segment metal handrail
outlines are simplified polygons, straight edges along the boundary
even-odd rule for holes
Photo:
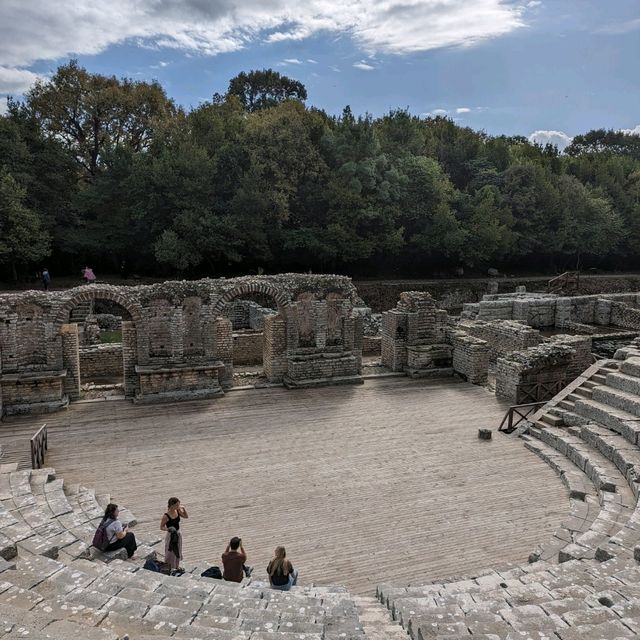
[[[34,435],[30,440],[31,452],[31,461],[32,469],[38,469],[44,466],[46,452],[48,449],[48,433],[47,424],[45,423]]]

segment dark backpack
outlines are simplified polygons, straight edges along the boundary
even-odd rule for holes
[[[177,573],[173,573],[169,564],[161,561],[149,558],[145,562],[143,568],[150,571],[161,573],[167,575],[178,575]]]
[[[221,571],[218,566],[212,566],[205,570],[201,575],[202,577],[206,577],[221,580],[223,576]]]
[[[104,519],[98,526],[95,533],[93,538],[92,545],[96,548],[101,551],[105,551],[109,544],[109,539],[106,531],[107,527],[114,521],[111,519]]]

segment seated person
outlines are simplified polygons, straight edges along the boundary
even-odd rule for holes
[[[135,537],[133,533],[128,531],[127,525],[122,523],[118,518],[119,514],[118,506],[110,503],[106,508],[102,523],[107,522],[105,530],[109,543],[105,550],[107,552],[125,548],[127,552],[128,558],[132,557],[137,549],[137,545]]]
[[[243,572],[246,577],[250,577],[252,571],[251,567],[245,565],[247,559],[247,555],[243,547],[241,538],[237,537],[233,537],[230,541],[225,551],[222,555],[223,570],[223,579],[229,581],[240,583],[243,578]]]
[[[286,550],[282,545],[275,548],[274,557],[270,562],[267,568],[270,584],[273,589],[284,591],[288,591],[291,587],[296,585],[298,576],[298,571],[294,569],[291,563],[286,557]]]

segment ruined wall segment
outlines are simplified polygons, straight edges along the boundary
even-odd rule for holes
[[[447,325],[447,312],[437,308],[435,301],[427,292],[410,291],[401,293],[399,301],[395,309],[382,313],[382,364],[395,372],[405,371],[410,377],[419,377],[449,375],[453,374],[452,361],[453,347],[446,341]]]
[[[303,274],[281,274],[273,276],[251,276],[229,279],[166,282],[152,285],[128,287],[94,284],[63,291],[39,292],[34,291],[0,295],[0,388],[3,413],[49,410],[65,406],[69,398],[77,397],[81,373],[77,326],[72,317],[75,308],[79,317],[89,313],[95,301],[102,300],[122,307],[128,316],[122,320],[122,370],[126,396],[141,402],[217,397],[233,383],[233,347],[232,324],[222,313],[228,304],[251,293],[273,300],[275,309],[265,315],[249,307],[249,323],[265,327],[264,346],[264,366],[269,382],[285,382],[292,387],[361,381],[362,322],[352,310],[363,305],[350,279],[342,276]],[[86,354],[85,367],[94,367],[95,357]]]

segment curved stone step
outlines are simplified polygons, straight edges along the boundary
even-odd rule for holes
[[[580,437],[565,429],[551,428],[539,430],[539,437],[556,450],[565,455],[589,477],[600,494],[600,510],[587,529],[578,535],[568,544],[560,549],[558,557],[561,563],[571,559],[590,557],[609,559],[610,551],[604,552],[603,545],[607,545],[610,539],[621,533],[632,515],[636,505],[635,497],[629,487],[626,479],[609,459]],[[576,526],[581,523],[575,520]]]
[[[637,444],[640,436],[640,419],[634,415],[622,410],[600,402],[593,399],[580,399],[575,404],[575,413],[587,419],[586,422],[597,422],[615,431],[624,437],[633,444]]]
[[[640,377],[640,358],[636,357],[630,357],[623,361],[622,361],[619,368],[620,372],[630,376]]]
[[[635,376],[629,375],[622,372],[615,372],[607,375],[606,382],[606,386],[628,392],[640,396],[640,378]]]
[[[640,397],[633,393],[604,385],[598,387],[593,390],[592,398],[594,401],[602,403],[631,414],[637,418],[640,417]]]

